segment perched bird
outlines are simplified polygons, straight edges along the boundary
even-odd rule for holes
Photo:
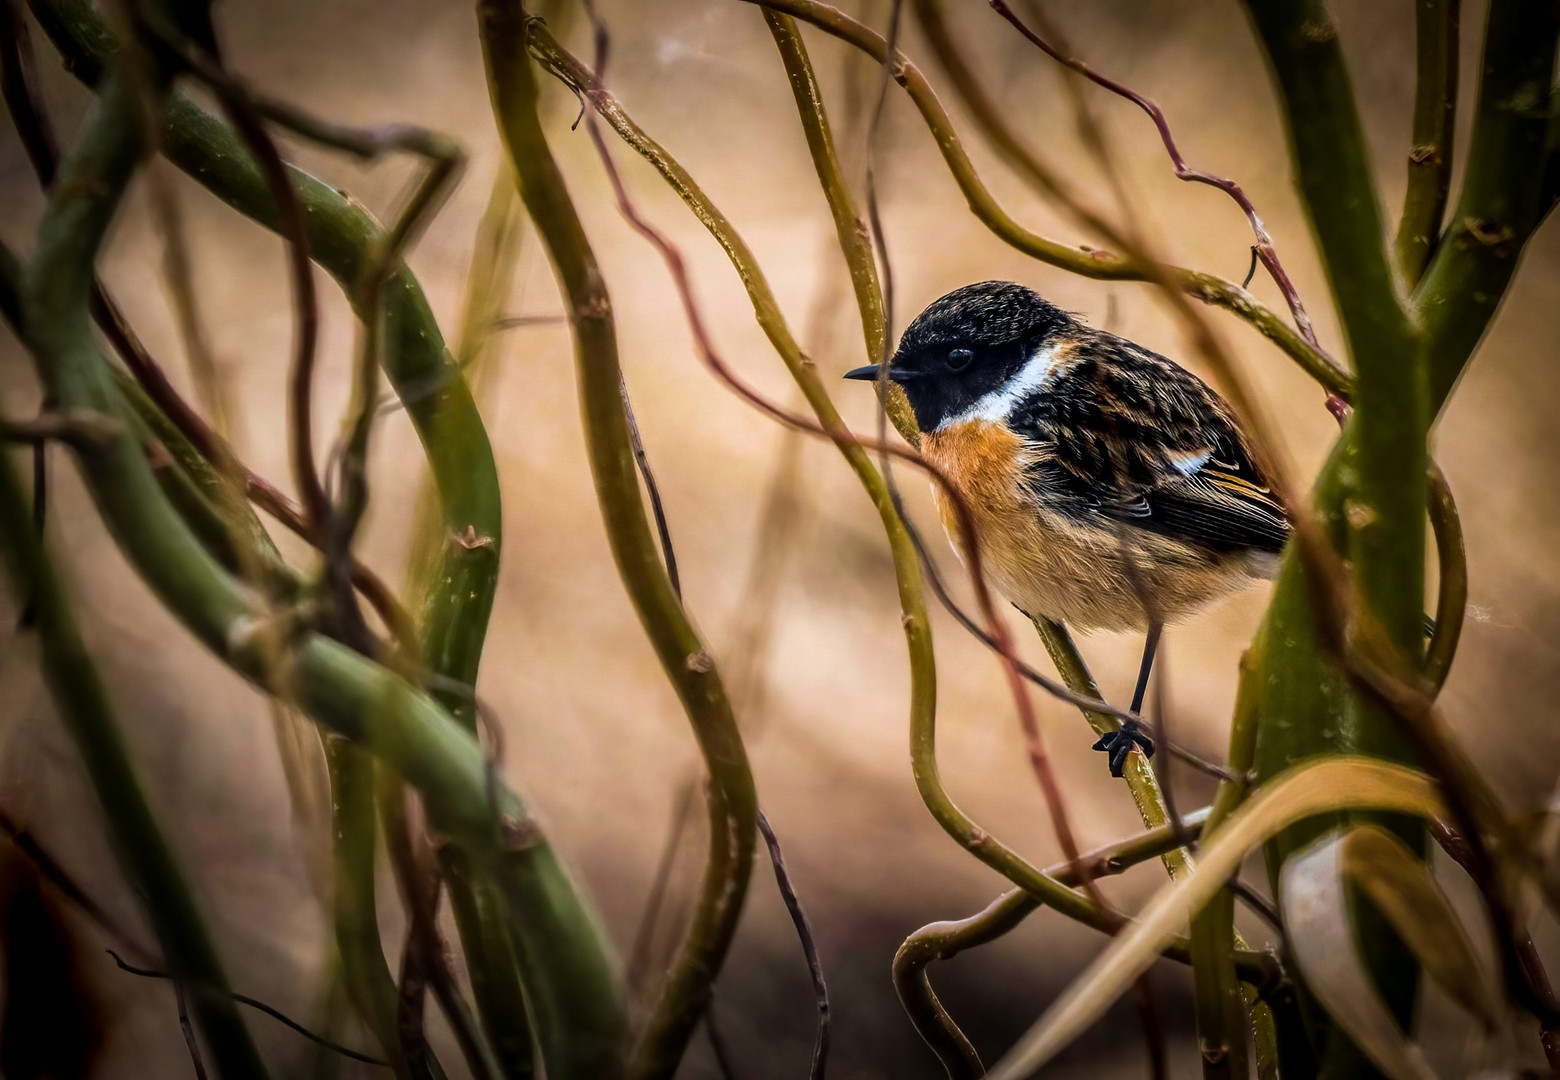
[[[920,453],[949,479],[972,511],[984,566],[991,584],[1027,616],[1044,616],[1079,629],[1146,629],[1147,637],[1131,711],[1141,708],[1161,628],[1258,577],[1272,577],[1291,526],[1272,492],[1230,407],[1200,379],[1168,359],[1115,335],[1088,327],[1021,284],[986,281],[954,290],[933,303],[906,328],[886,376],[904,389],[922,433]],[[1154,746],[1133,723],[1097,742],[1118,777],[1134,744],[1151,754]],[[964,555],[953,503],[940,485],[933,485],[941,516],[955,549]],[[878,364],[847,372],[847,379],[876,379]]]

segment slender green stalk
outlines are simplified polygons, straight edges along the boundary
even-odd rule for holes
[[[197,1018],[224,1076],[263,1077],[266,1069],[228,995],[219,960],[200,923],[194,901],[144,799],[117,730],[106,692],[75,630],[62,589],[34,536],[19,488],[7,463],[0,465],[0,529],[18,591],[33,590],[44,644],[46,675],[82,753],[127,873],[144,897],[170,966],[189,981]],[[139,158],[138,106],[128,89],[116,85],[89,120],[80,139],[61,166],[61,182],[51,194],[39,229],[35,260],[25,276],[20,319],[30,348],[61,365],[72,351],[92,349],[87,304],[95,257],[119,200]],[[89,400],[66,385],[55,391],[63,408],[82,407],[113,413],[106,394]],[[84,461],[107,463],[128,437],[121,435],[82,456]],[[72,190],[71,183],[92,185],[89,191]]]
[[[1250,1024],[1260,1075],[1271,1075],[1278,1057],[1277,1038],[1271,1013],[1247,995],[1238,981],[1232,959],[1237,942],[1233,924],[1235,894],[1224,888],[1204,909],[1193,917],[1189,933],[1193,958],[1194,997],[1204,1077],[1246,1077],[1245,1029]],[[1228,768],[1242,777],[1253,768],[1259,719],[1248,674],[1261,666],[1255,645],[1241,657],[1243,678],[1232,722]],[[1201,834],[1205,843],[1246,796],[1246,782],[1226,779],[1219,784],[1210,814]]]
[[[587,93],[592,106],[628,144],[652,163],[726,251],[746,287],[760,325],[788,367],[825,431],[842,433],[835,441],[873,499],[888,534],[895,564],[912,674],[910,739],[912,768],[922,800],[946,832],[988,865],[1065,914],[1107,932],[1119,924],[1119,916],[1098,908],[1086,897],[1063,886],[1028,863],[967,816],[950,798],[941,781],[936,759],[935,666],[917,556],[885,484],[865,449],[850,438],[815,370],[793,338],[756,259],[734,227],[675,160],[629,118],[583,64],[562,49],[539,22],[530,26],[530,47],[541,63]]]
[[[1447,230],[1414,294],[1414,306],[1429,338],[1429,390],[1431,407],[1441,409],[1505,295],[1526,242],[1554,204],[1544,190],[1546,158],[1553,161],[1551,134],[1557,128],[1551,106],[1560,11],[1552,4],[1527,0],[1492,0],[1487,21],[1478,94],[1462,189]]]
[[[44,672],[63,721],[77,745],[99,801],[118,861],[143,903],[171,972],[182,980],[215,1066],[223,1077],[264,1077],[266,1070],[232,1000],[220,961],[203,925],[195,900],[144,796],[115,717],[109,695],[75,625],[64,586],[31,527],[26,498],[8,460],[0,459],[0,545],[15,596],[33,596]]]
[[[518,178],[521,197],[549,253],[566,300],[575,339],[580,398],[593,477],[617,568],[653,647],[688,716],[708,771],[709,846],[704,874],[691,922],[644,1027],[637,1035],[629,1063],[629,1076],[647,1078],[668,1077],[674,1072],[701,1015],[736,928],[751,870],[756,832],[756,798],[744,748],[721,679],[672,588],[644,512],[620,390],[621,372],[611,305],[593,253],[540,125],[538,91],[527,50],[528,19],[519,3],[487,0],[478,6],[495,116]]]
[[[416,280],[402,266],[393,273],[383,295],[386,370],[427,450],[441,509],[435,560],[418,619],[424,663],[430,671],[467,686],[474,684],[498,570],[501,526],[497,479],[489,444],[466,382],[446,354],[442,336]],[[489,1037],[505,1062],[510,1078],[530,1075],[530,1042],[510,950],[502,926],[473,924],[474,916],[495,917],[505,909],[501,896],[456,895],[490,887],[463,877],[476,871],[470,859],[446,850],[443,856],[459,928]],[[278,226],[277,207],[262,174],[233,129],[186,100],[175,97],[163,130],[162,152],[220,198],[271,229]],[[313,176],[289,168],[308,222],[310,254],[358,300],[353,286],[371,261],[381,231],[362,206]],[[36,1],[34,11],[75,74],[92,85],[116,47],[109,30],[88,4],[76,0]],[[584,988],[595,978],[613,982],[604,962],[591,961],[569,978]],[[610,1029],[619,1024],[611,993],[585,1013]],[[474,723],[470,695],[446,694],[443,702],[469,727]],[[566,920],[569,938],[596,933],[590,916],[582,910]],[[539,883],[557,894],[546,902],[570,905],[545,874]],[[600,957],[601,942],[583,946],[585,956]]]
[[[507,930],[508,914],[496,886],[478,874],[468,854],[455,846],[444,846],[439,853],[440,870],[449,885],[451,908],[463,946],[474,997],[478,1007],[485,1035],[506,1080],[527,1080],[535,1075],[535,1049],[524,1003],[524,974],[520,971],[517,950]]]
[[[1408,157],[1408,183],[1395,244],[1397,267],[1407,287],[1417,284],[1437,245],[1451,183],[1457,103],[1460,12],[1460,0],[1416,0],[1417,81],[1413,115],[1412,144]]]
[[[892,970],[896,990],[911,1021],[953,1079],[984,1076],[984,1066],[975,1050],[941,1004],[931,986],[927,970],[932,961],[949,959],[968,949],[990,943],[1016,928],[1041,903],[1020,888],[1004,893],[976,915],[962,920],[932,923],[911,934],[896,952]],[[1064,883],[1075,887],[1082,879],[1081,866],[1091,879],[1114,875],[1151,858],[1158,857],[1181,846],[1181,837],[1170,824],[1083,855],[1078,865],[1061,863],[1046,871]],[[1186,826],[1195,827],[1207,817],[1207,809],[1185,816]]]
[[[1406,315],[1388,255],[1371,167],[1335,25],[1321,0],[1278,0],[1246,5],[1277,82],[1300,185],[1356,368],[1356,411],[1316,490],[1317,514],[1348,550],[1360,599],[1400,654],[1415,664],[1420,654],[1424,568],[1426,437],[1429,419],[1422,338]],[[1257,754],[1259,774],[1266,776],[1283,761],[1324,753],[1363,753],[1398,761],[1416,760],[1403,727],[1386,707],[1342,684],[1318,637],[1308,578],[1291,551],[1263,631],[1264,670],[1247,678],[1262,684],[1264,719]],[[1390,1008],[1405,1026],[1412,1015],[1419,970],[1403,944],[1373,909],[1363,906],[1355,913],[1364,955]],[[1323,1040],[1321,1069],[1327,1074],[1358,1075],[1372,1071],[1350,1040],[1333,1030]],[[1267,847],[1270,873],[1328,823],[1321,819],[1290,829]],[[1423,823],[1405,818],[1393,822],[1410,846],[1423,852],[1427,843]]]
[[[933,135],[946,164],[975,216],[1009,245],[1045,263],[1095,280],[1150,281],[1156,276],[1140,262],[1099,249],[1066,245],[1039,235],[1023,227],[1004,210],[975,171],[952,122],[922,71],[900,52],[892,68],[895,80],[905,89]],[[1211,274],[1171,267],[1164,270],[1173,283],[1194,299],[1229,310],[1263,334],[1333,392],[1345,393],[1348,376],[1334,362],[1311,346],[1282,318],[1241,287]],[[817,0],[747,0],[773,10],[782,11],[854,46],[882,64],[888,52],[884,37],[838,9]]]
[[[1349,512],[1349,548],[1362,598],[1394,644],[1411,660],[1420,656],[1424,572],[1425,438],[1428,427],[1421,338],[1408,319],[1384,244],[1384,229],[1369,159],[1335,25],[1322,0],[1277,0],[1247,5],[1280,89],[1300,187],[1342,320],[1357,373],[1351,433],[1360,450]],[[1379,747],[1357,747],[1402,757],[1401,738]]]
[[[1042,617],[1034,620],[1035,627],[1064,682],[1076,692],[1102,700],[1098,687],[1064,625]],[[1124,778],[1146,828],[1154,830],[1171,823],[1162,790],[1151,765],[1141,752],[1135,750],[1129,756]],[[1178,847],[1162,854],[1166,869],[1172,879],[1180,879],[1193,871],[1191,854],[1185,847]],[[1085,718],[1097,735],[1116,730],[1120,725],[1118,720],[1105,714],[1082,710]]]
[[[397,986],[383,952],[378,923],[375,874],[376,838],[373,790],[373,760],[362,750],[341,739],[327,739],[326,754],[331,782],[333,851],[333,919],[344,984],[357,1011],[399,1078],[428,1074],[426,1061],[414,1068],[402,1046],[397,1017]]]
[[[883,298],[870,233],[852,194],[837,155],[826,110],[807,50],[793,18],[765,8],[762,12],[785,67],[816,173],[831,213],[837,237],[847,265],[860,317],[869,361],[877,362],[886,355],[887,329]],[[886,382],[884,405],[891,423],[910,444],[918,445],[919,433],[907,399],[897,383]]]
[[[484,1032],[506,1080],[525,1080],[535,1074],[534,1048],[527,1021],[522,980],[506,930],[504,906],[490,884],[473,876],[466,861],[451,847],[439,851],[440,872],[449,887],[452,906]],[[523,224],[512,178],[505,162],[496,178],[478,232],[457,341],[456,358],[478,400],[494,349],[495,323],[508,296],[518,256]],[[427,613],[439,592],[445,540],[437,483],[428,475],[415,505],[407,593],[411,603]],[[477,728],[472,702],[446,695],[442,701],[470,731]]]
[[[590,1064],[622,1039],[621,999],[599,927],[518,798],[492,775],[481,749],[432,699],[395,674],[328,639],[303,631],[254,607],[252,596],[213,561],[163,497],[138,447],[122,437],[81,463],[104,520],[127,556],[168,608],[208,647],[249,679],[269,686],[270,659],[281,645],[292,697],[310,716],[390,763],[420,792],[434,827],[468,850],[480,872],[495,874],[513,921],[510,937],[528,961],[525,976],[532,1012],[547,1021],[541,1037],[559,1062],[559,1077],[597,1075]],[[85,314],[91,258],[72,247],[75,219],[87,217],[100,234],[113,210],[102,175],[127,176],[134,157],[87,163],[53,194],[29,287],[27,324],[46,328],[30,342],[46,383],[67,407],[115,408],[107,366],[94,348]],[[324,185],[299,176],[300,186],[318,196],[315,223],[330,217],[335,228],[323,229],[313,252],[356,263],[373,223]],[[206,178],[238,176],[237,192],[265,206],[265,187],[242,169],[243,158],[230,135],[203,114],[175,105],[172,109],[211,136],[190,146],[226,145],[231,155],[202,162]],[[406,317],[427,309],[409,276],[391,290],[390,306]],[[430,410],[427,398],[415,402],[435,429],[449,420],[443,407],[461,394],[439,394],[440,408]],[[459,455],[429,439],[437,471],[459,465]],[[429,339],[402,326],[387,355],[400,356],[395,343]],[[177,121],[164,130],[173,142]],[[121,128],[140,130],[126,119]]]

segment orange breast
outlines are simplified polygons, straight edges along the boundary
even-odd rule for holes
[[[1004,541],[1032,539],[1011,536],[1014,530],[1026,532],[1033,528],[1034,511],[1024,490],[1024,474],[1033,454],[1020,437],[1004,426],[984,421],[973,421],[924,434],[921,443],[921,454],[950,480],[969,506],[979,534],[985,542],[1005,546]],[[933,483],[936,500],[946,531],[962,551],[956,507],[940,484]]]

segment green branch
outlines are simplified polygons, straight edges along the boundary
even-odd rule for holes
[[[765,8],[763,14],[785,68],[819,182],[823,191],[852,283],[863,331],[868,361],[876,363],[887,358],[888,341],[884,302],[869,229],[856,204],[838,158],[826,110],[807,50],[793,18]],[[913,445],[918,445],[919,433],[907,399],[898,383],[886,382],[884,406],[895,429]]]
[[[374,762],[362,750],[341,739],[327,739],[326,752],[331,784],[333,853],[333,922],[345,988],[357,1011],[399,1078],[431,1076],[426,1061],[414,1069],[401,1040],[397,1012],[397,986],[384,954],[379,928],[375,867],[376,841],[373,789]]]
[[[525,974],[532,1010],[549,1023],[543,1038],[563,1046],[616,1042],[622,1025],[615,982],[597,924],[516,795],[494,779],[480,746],[433,700],[398,676],[330,640],[304,631],[253,606],[253,596],[213,561],[164,498],[137,445],[122,436],[97,453],[81,456],[83,472],[105,522],[131,562],[168,608],[204,643],[234,668],[262,686],[271,686],[272,661],[280,650],[290,697],[318,722],[364,746],[398,770],[421,793],[433,826],[467,849],[482,872],[494,874],[503,889],[516,947],[530,962]],[[92,341],[86,306],[95,244],[82,245],[83,234],[101,235],[114,211],[112,196],[134,166],[135,150],[111,141],[88,159],[74,163],[51,195],[28,285],[26,326],[42,377],[64,406],[111,412],[117,407],[108,370]],[[121,114],[116,124],[93,130],[103,140],[141,128]],[[405,278],[397,295],[406,298],[416,287]],[[332,242],[340,254],[347,237],[333,232]]]
[[[265,1077],[265,1067],[235,1007],[218,957],[175,856],[160,831],[138,781],[103,682],[77,631],[63,585],[32,528],[26,498],[7,458],[0,458],[0,542],[15,597],[33,596],[42,651],[42,667],[62,719],[76,743],[98,799],[120,866],[143,903],[170,969],[186,983],[205,1042],[223,1077]]]
[[[225,1075],[262,1077],[266,1070],[230,999],[216,953],[201,927],[192,898],[143,798],[115,726],[107,695],[73,627],[63,594],[33,534],[8,462],[0,470],[5,505],[0,515],[15,579],[37,595],[47,671],[67,722],[71,725],[131,877],[146,897],[149,912],[172,966],[192,980],[197,1015]],[[128,87],[116,82],[88,120],[80,139],[60,166],[59,183],[51,190],[38,231],[35,259],[24,275],[20,320],[26,341],[52,379],[49,384],[62,409],[82,408],[117,416],[113,394],[70,361],[95,356],[87,307],[96,255],[141,155],[140,118],[142,105],[156,108],[167,82],[149,78],[145,102],[137,100]],[[110,473],[129,449],[129,436],[122,433],[105,438],[100,447],[77,451],[90,476]]]
[[[1417,77],[1407,188],[1395,244],[1396,264],[1406,286],[1416,285],[1437,246],[1451,183],[1458,87],[1458,61],[1461,0],[1416,0]]]
[[[923,72],[902,53],[897,53],[892,68],[893,77],[904,88],[923,119],[972,213],[1006,244],[1044,263],[1095,280],[1148,281],[1157,279],[1150,269],[1121,255],[1094,248],[1067,245],[1027,230],[1005,211],[979,177],[950,118]],[[1347,376],[1332,360],[1312,347],[1282,318],[1241,287],[1214,275],[1170,266],[1163,271],[1190,297],[1230,311],[1264,335],[1331,391],[1346,393]],[[887,57],[887,43],[881,35],[836,8],[816,0],[746,0],[766,8],[787,13],[861,50],[881,65]]]
[[[1448,229],[1414,295],[1414,304],[1429,339],[1429,391],[1432,408],[1439,409],[1445,402],[1504,297],[1528,239],[1552,205],[1553,193],[1545,193],[1545,169],[1555,153],[1551,135],[1558,123],[1551,111],[1557,40],[1560,35],[1560,8],[1540,0],[1494,0],[1490,6],[1480,73],[1480,82],[1462,189]]]
[[[1020,888],[1004,893],[976,915],[961,920],[932,923],[911,934],[895,953],[892,972],[896,992],[913,1025],[955,1080],[982,1076],[986,1073],[978,1054],[944,1008],[932,988],[927,970],[932,962],[950,959],[963,951],[992,942],[1011,931],[1040,906],[1040,902]],[[1113,876],[1151,858],[1161,856],[1180,847],[1183,839],[1173,826],[1166,825],[1133,838],[1082,855],[1077,866],[1064,862],[1046,870],[1069,887],[1079,884],[1085,871],[1090,878]],[[1187,815],[1184,824],[1194,828],[1206,818],[1207,810]]]
[[[574,332],[579,390],[592,473],[610,544],[621,577],[665,673],[684,706],[708,770],[709,845],[703,879],[691,921],[649,1017],[636,1039],[629,1063],[631,1077],[668,1077],[674,1072],[701,1015],[736,928],[751,870],[756,832],[756,798],[744,748],[721,678],[677,597],[659,557],[642,502],[621,395],[621,375],[611,303],[590,245],[538,119],[538,90],[527,49],[528,18],[514,0],[486,0],[478,7],[494,112],[518,178],[521,197],[553,261]]]
[[[896,568],[912,672],[910,736],[912,769],[922,801],[946,832],[983,862],[1068,916],[1109,933],[1120,919],[1037,869],[968,817],[952,800],[941,782],[936,757],[935,666],[917,556],[882,478],[864,448],[847,436],[835,440],[873,499],[888,534]],[[825,430],[844,434],[846,429],[812,365],[795,342],[755,257],[732,225],[675,160],[628,117],[583,64],[563,50],[540,23],[530,25],[530,43],[540,62],[588,94],[588,101],[627,143],[652,163],[726,251],[742,279],[762,328],[788,367]]]

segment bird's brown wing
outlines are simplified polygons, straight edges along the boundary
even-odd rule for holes
[[[1036,449],[1029,479],[1041,499],[1079,519],[1103,527],[1117,522],[1223,552],[1242,550],[1279,551],[1289,535],[1290,523],[1253,458],[1228,406],[1203,382],[1171,361],[1107,333],[1091,332],[1077,342],[1070,366],[1020,404],[1008,423]]]

